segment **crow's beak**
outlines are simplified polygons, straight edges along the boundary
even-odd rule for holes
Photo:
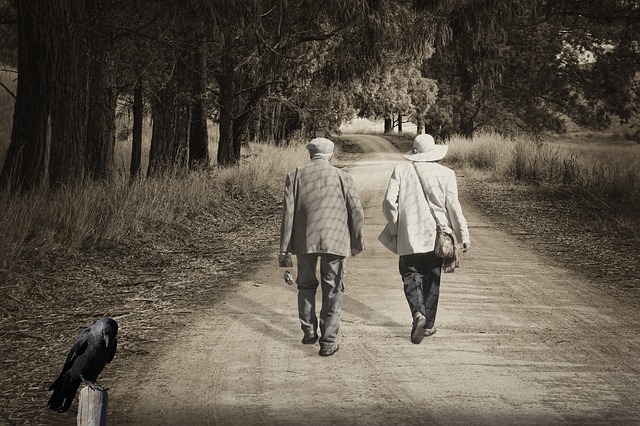
[[[105,341],[105,345],[108,349],[110,342],[110,336],[108,334],[104,334],[103,337]]]

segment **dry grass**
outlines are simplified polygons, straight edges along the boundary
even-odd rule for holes
[[[266,192],[280,191],[284,174],[295,165],[305,161],[307,153],[302,143],[283,148],[265,144],[251,144],[243,146],[240,167],[221,169],[214,167],[219,134],[217,126],[209,124],[209,148],[213,168],[209,171],[193,172],[181,177],[142,179],[130,184],[128,179],[131,154],[131,135],[121,131],[125,136],[116,142],[116,178],[110,182],[89,182],[73,187],[61,188],[53,193],[44,188],[20,196],[7,193],[0,194],[0,230],[2,269],[10,271],[12,264],[31,252],[45,253],[57,250],[72,250],[143,238],[146,232],[180,227],[202,214],[213,214],[224,207],[228,197],[250,200]],[[146,172],[151,134],[151,120],[145,120],[143,131],[142,177]],[[120,117],[117,125],[120,130],[130,128],[131,123]]]
[[[130,185],[125,176],[110,183],[86,183],[75,187],[63,188],[53,193],[43,190],[38,190],[22,196],[14,196],[7,193],[0,195],[0,238],[4,242],[2,248],[3,268],[8,268],[26,252],[37,249],[40,253],[61,249],[77,249],[142,237],[151,229],[180,227],[202,214],[209,214],[223,208],[228,197],[249,200],[265,192],[280,192],[284,174],[295,165],[305,161],[307,155],[303,143],[287,148],[281,148],[271,145],[256,144],[245,149],[252,152],[246,155],[238,168],[214,169],[210,172],[195,172],[183,177],[171,177],[140,180]]]
[[[240,167],[224,169],[215,168],[219,132],[216,125],[209,123],[209,148],[212,167],[210,171],[193,172],[181,177],[142,179],[129,184],[129,168],[131,156],[131,118],[123,112],[118,117],[119,138],[116,144],[116,178],[110,182],[89,182],[73,187],[61,188],[53,193],[44,188],[20,196],[7,193],[0,194],[0,230],[2,269],[9,270],[16,261],[35,251],[41,254],[58,250],[72,250],[143,238],[149,230],[158,231],[180,227],[202,214],[216,215],[217,210],[224,210],[228,198],[251,200],[267,192],[281,191],[282,180],[285,172],[307,159],[304,144],[294,144],[286,149],[267,144],[248,144],[242,147]],[[146,119],[143,126],[142,177],[146,174],[152,127],[151,120]],[[0,147],[8,148],[11,126],[3,126],[0,135]],[[11,123],[9,108],[0,109],[0,122]],[[5,93],[0,97],[3,101],[11,95]],[[7,78],[1,75],[3,83],[7,84]]]
[[[640,165],[638,160],[640,153],[640,147],[625,145],[607,145],[605,156],[601,145],[582,145],[579,150],[572,150],[570,146],[538,141],[526,137],[506,138],[496,134],[487,133],[478,135],[471,140],[462,138],[455,138],[449,142],[450,150],[446,161],[461,169],[489,171],[493,180],[511,180],[534,183],[540,185],[562,187],[581,192],[596,202],[626,215],[638,216],[640,212]]]

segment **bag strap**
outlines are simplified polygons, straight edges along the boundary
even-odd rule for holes
[[[428,205],[431,213],[435,221],[437,226],[440,227],[441,225],[439,221],[431,204],[428,199],[428,195],[419,173],[415,164],[415,162],[412,162],[413,167],[417,175],[419,182]]]

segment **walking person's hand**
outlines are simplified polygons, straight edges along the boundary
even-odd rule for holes
[[[291,255],[286,252],[280,252],[278,255],[278,261],[279,267],[292,267],[293,265]]]

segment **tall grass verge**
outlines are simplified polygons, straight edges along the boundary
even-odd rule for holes
[[[53,193],[42,189],[23,195],[0,194],[0,238],[3,242],[0,250],[4,269],[10,268],[15,261],[37,252],[41,254],[58,250],[91,248],[106,243],[120,242],[129,239],[144,239],[151,232],[171,232],[182,229],[203,214],[215,216],[224,212],[235,199],[244,203],[255,198],[263,202],[278,202],[285,173],[308,158],[303,143],[284,148],[268,145],[256,144],[238,167],[190,173],[185,176],[148,179],[142,179],[130,185],[126,176],[111,182],[89,182],[73,187],[60,188]]]
[[[628,156],[623,150],[617,155],[612,151],[608,156],[599,158],[580,152],[572,152],[549,143],[539,141],[526,137],[507,138],[493,133],[478,134],[474,139],[454,138],[449,142],[450,150],[446,158],[449,163],[457,167],[477,170],[488,171],[491,177],[498,180],[508,180],[533,183],[548,186],[562,186],[582,193],[626,215],[640,216],[640,169],[635,158]]]
[[[447,162],[454,165],[459,168],[466,168],[491,171],[495,176],[504,176],[512,155],[511,148],[509,141],[498,135],[493,133],[478,134],[473,140],[471,140],[459,137],[455,137],[448,142],[449,148],[447,156],[445,157]]]

